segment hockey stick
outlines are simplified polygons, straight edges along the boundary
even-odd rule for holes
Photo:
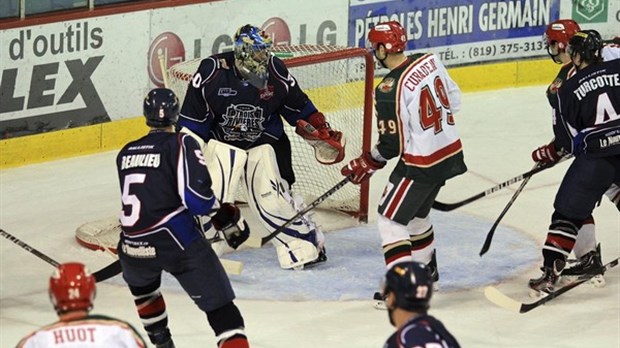
[[[433,204],[432,208],[441,211],[450,211],[470,203],[493,193],[513,184],[528,178],[542,171],[550,168],[573,156],[564,156],[559,161],[545,164],[517,176],[499,184],[484,191],[459,202],[451,203],[444,203],[436,201]]]
[[[492,227],[489,232],[488,232],[481,250],[479,254],[481,257],[489,250],[492,240],[494,233],[500,222],[514,202],[519,195],[527,184],[531,178],[531,176],[525,178],[519,187],[515,192],[499,216],[494,223]],[[532,169],[533,170],[541,166],[542,164],[536,163]]]
[[[311,210],[315,208],[329,197],[335,193],[349,182],[350,182],[350,177],[346,177],[338,183],[323,194],[317,198],[307,206],[268,235],[259,239],[255,238],[251,238],[246,241],[247,246],[254,248],[259,248],[263,246],[275,237],[293,223]]]
[[[620,258],[617,258],[603,266],[596,271],[585,276],[579,278],[579,280],[563,287],[536,301],[531,303],[523,303],[515,300],[507,296],[496,288],[492,286],[485,287],[484,294],[487,299],[498,306],[516,313],[526,313],[546,303],[568,291],[582,284],[587,282],[592,278],[599,274],[603,273],[613,267],[618,265]]]
[[[2,229],[0,229],[0,234],[4,237],[13,242],[27,251],[53,266],[58,267],[60,263],[39,251],[35,249],[26,243],[9,233]],[[92,274],[95,278],[97,283],[108,279],[120,273],[121,269],[120,262],[117,260],[109,265],[97,271]]]

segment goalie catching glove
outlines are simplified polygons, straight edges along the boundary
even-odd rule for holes
[[[211,217],[211,221],[215,229],[222,232],[227,243],[231,248],[236,249],[248,239],[250,231],[248,224],[241,215],[238,207],[233,204],[227,203],[223,203],[216,213]]]
[[[352,183],[356,184],[360,184],[370,178],[374,172],[382,168],[386,165],[386,162],[379,162],[373,158],[370,152],[365,152],[359,157],[349,162],[349,164],[341,169],[341,174],[345,176],[350,176]]]
[[[345,140],[341,131],[334,131],[326,121],[325,117],[321,112],[316,112],[309,117],[307,121],[302,119],[297,121],[296,129],[296,133],[306,140],[314,149],[317,161],[323,164],[333,164],[343,161],[345,154]]]

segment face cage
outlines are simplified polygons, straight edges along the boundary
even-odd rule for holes
[[[258,78],[266,80],[268,76],[268,71],[267,66],[272,53],[271,46],[260,45],[263,47],[256,47],[256,45],[252,45],[247,43],[243,43],[235,47],[235,58],[239,60],[241,66],[248,70],[249,73],[256,75]]]

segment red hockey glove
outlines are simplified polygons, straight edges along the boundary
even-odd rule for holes
[[[231,248],[236,249],[248,239],[250,231],[248,224],[242,217],[238,207],[230,203],[222,203],[220,209],[212,216],[211,221],[215,229],[222,232],[227,243]]]
[[[355,184],[360,184],[365,181],[369,179],[376,170],[383,168],[386,164],[386,162],[381,162],[374,160],[369,152],[365,152],[359,157],[349,162],[349,164],[341,169],[341,174],[345,176],[351,176],[351,182]]]
[[[342,132],[332,130],[326,121],[324,116],[321,112],[316,112],[309,117],[308,121],[302,120],[297,121],[296,133],[303,137],[315,150],[315,156],[318,161],[323,164],[333,164],[343,161],[345,154],[345,141]]]
[[[553,142],[542,146],[538,148],[532,152],[532,158],[535,162],[550,163],[554,163],[560,160],[562,154],[557,151]]]

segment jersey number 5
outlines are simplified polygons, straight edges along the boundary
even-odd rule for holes
[[[433,82],[433,88],[435,93],[432,92],[429,85],[424,86],[421,90],[420,95],[420,103],[419,107],[420,113],[420,119],[421,127],[426,130],[427,129],[434,128],[435,135],[443,130],[442,121],[442,115],[445,109],[447,113],[447,123],[450,125],[454,125],[454,119],[450,109],[450,105],[448,95],[443,82],[438,75]]]
[[[131,211],[129,215],[125,215],[125,210],[123,210],[123,214],[121,214],[120,220],[122,226],[133,226],[139,219],[141,206],[141,202],[136,195],[130,194],[130,188],[131,184],[140,184],[144,183],[147,174],[130,174],[125,177],[122,194],[122,201],[124,206],[129,206]]]

